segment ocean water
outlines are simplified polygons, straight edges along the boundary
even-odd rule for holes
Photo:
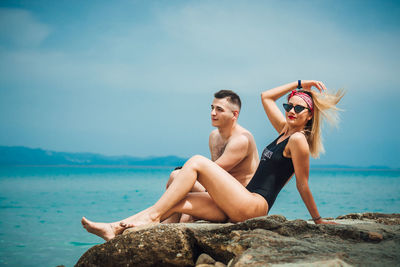
[[[55,266],[60,265],[73,266],[84,252],[92,246],[104,242],[98,237],[87,233],[80,224],[81,217],[85,216],[91,220],[108,222],[123,219],[151,205],[163,193],[171,168],[163,167],[128,168],[82,167],[0,167],[0,266]],[[311,170],[309,183],[319,210],[323,217],[333,217],[354,212],[369,212],[400,213],[400,171],[382,170]],[[296,189],[295,181],[293,178],[281,192],[269,214],[281,214],[290,219],[300,218],[307,220],[310,216]]]

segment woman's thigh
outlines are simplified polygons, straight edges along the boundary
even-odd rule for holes
[[[241,221],[250,218],[266,215],[268,210],[268,205],[264,198],[259,195],[250,192],[239,182],[235,178],[222,168],[207,158],[200,156],[196,156],[192,159],[195,161],[194,166],[197,170],[198,174],[198,180],[207,190],[207,191],[217,206],[227,214],[229,218],[235,221]]]
[[[188,214],[194,217],[201,219],[218,222],[223,222],[228,219],[227,215],[219,208],[207,192],[191,192],[181,201],[177,205],[171,209],[170,213],[181,213]]]

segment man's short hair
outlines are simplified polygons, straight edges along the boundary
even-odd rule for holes
[[[221,90],[217,92],[214,95],[215,98],[220,99],[227,98],[228,102],[232,104],[237,105],[239,108],[240,111],[241,107],[241,102],[240,98],[236,93],[231,90]]]

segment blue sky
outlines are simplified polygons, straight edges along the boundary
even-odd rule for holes
[[[320,79],[332,90],[343,88],[348,92],[340,105],[343,110],[339,128],[326,128],[324,133],[326,154],[312,164],[338,164],[358,166],[383,165],[400,169],[399,156],[400,146],[398,113],[400,61],[400,4],[396,1],[8,1],[1,0],[0,5],[0,145],[18,145],[59,151],[100,153],[110,155],[150,156],[175,155],[186,157],[195,154],[208,155],[208,134],[213,129],[210,123],[210,107],[213,93],[221,89],[234,89],[242,98],[243,108],[238,121],[253,133],[260,150],[277,136],[263,112],[259,94],[264,90],[298,79]]]

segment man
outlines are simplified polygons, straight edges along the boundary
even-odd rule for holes
[[[259,157],[256,145],[253,137],[251,133],[237,123],[237,121],[241,107],[241,100],[237,94],[230,90],[222,90],[214,94],[214,99],[211,106],[211,117],[212,125],[217,128],[210,133],[209,140],[209,147],[211,155],[211,160],[227,171],[234,177],[244,186],[248,184],[255,172],[259,162]],[[180,215],[176,214],[163,222],[184,222],[190,220],[190,216],[184,215],[180,218]],[[205,192],[204,188],[197,180],[191,191],[194,192]],[[180,169],[173,171],[167,184],[167,188],[170,186]]]

